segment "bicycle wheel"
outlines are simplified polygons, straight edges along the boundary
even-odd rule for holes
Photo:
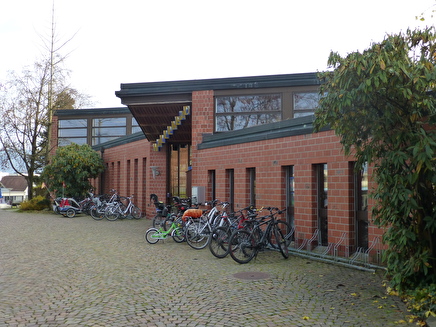
[[[131,215],[132,215],[134,219],[140,219],[142,215],[142,214],[141,210],[136,206],[134,204],[131,208]]]
[[[94,206],[91,207],[90,211],[91,217],[95,220],[102,220],[104,217],[104,211],[102,211],[99,207],[94,205]]]
[[[256,242],[254,238],[251,233],[245,230],[236,230],[232,235],[229,240],[229,253],[234,261],[239,262],[237,263],[244,264],[250,262],[254,258],[257,253],[256,246]]]
[[[214,229],[211,236],[209,244],[209,248],[211,252],[214,256],[218,258],[222,258],[226,257],[229,252],[228,242],[230,238],[231,234],[230,229],[226,227],[219,227],[215,229]]]
[[[120,215],[120,213],[118,209],[118,207],[114,206],[111,206],[107,207],[104,214],[107,220],[112,221],[114,221],[118,219]]]
[[[205,248],[208,244],[210,239],[211,234],[208,227],[205,222],[201,221],[197,221],[190,224],[187,228],[185,235],[188,245],[197,250]]]
[[[128,218],[130,217],[128,212],[127,211],[127,207],[122,203],[119,204],[118,212],[119,214],[118,219],[123,219]]]
[[[157,234],[159,234],[159,233],[158,229],[154,228],[151,228],[147,230],[144,236],[146,241],[150,244],[154,244],[158,242],[161,239],[157,238]]]
[[[70,208],[66,211],[66,215],[68,218],[72,218],[75,217],[76,213],[76,211],[74,209]]]
[[[288,243],[289,245],[290,241],[291,240],[288,240],[286,236],[288,232],[289,230],[290,232],[290,224],[283,220],[278,220],[274,223],[274,227],[281,231],[282,234],[284,238]],[[273,247],[275,249],[279,249],[279,247],[278,245],[275,236],[273,239],[273,233],[271,232],[268,236],[268,241],[272,248]]]
[[[273,231],[275,238],[276,242],[283,257],[286,259],[290,256],[289,255],[288,243],[284,236],[284,234],[281,229],[277,228],[277,225],[275,225],[273,229]]]
[[[174,241],[178,243],[181,243],[185,241],[185,232],[182,227],[178,227],[172,231],[171,235]]]

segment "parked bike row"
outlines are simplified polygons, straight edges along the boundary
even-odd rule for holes
[[[114,221],[118,219],[130,218],[139,219],[142,217],[142,212],[132,201],[133,195],[129,197],[119,196],[116,190],[111,189],[110,194],[96,195],[90,192],[88,193],[88,197],[80,201],[73,198],[58,198],[54,200],[54,211],[67,217],[72,218],[77,214],[82,213],[90,215],[93,219],[98,220],[106,219],[110,221]]]
[[[250,206],[233,213],[226,213],[230,203],[216,200],[210,203],[212,209],[208,210],[192,207],[189,199],[184,200],[174,197],[174,205],[166,205],[159,201],[153,193],[151,197],[156,207],[156,215],[153,219],[153,227],[146,231],[145,238],[148,243],[153,244],[170,237],[177,243],[187,242],[190,247],[199,250],[208,247],[211,253],[218,258],[223,258],[229,255],[237,262],[241,264],[250,262],[259,252],[267,249],[278,250],[285,259],[289,256],[288,247],[290,243],[291,228],[287,222],[278,218],[284,211],[274,207],[269,207],[258,209]]]

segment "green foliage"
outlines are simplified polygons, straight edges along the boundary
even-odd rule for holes
[[[407,291],[404,298],[407,302],[409,310],[415,315],[422,319],[426,319],[430,316],[436,316],[436,285],[432,284],[425,288],[419,288]]]
[[[434,27],[423,30],[408,30],[397,35],[387,35],[381,43],[376,43],[362,53],[354,52],[343,58],[338,53],[331,53],[328,62],[332,70],[319,74],[324,83],[321,88],[322,97],[316,116],[315,127],[317,131],[328,125],[339,135],[346,154],[354,154],[358,164],[372,163],[374,167],[373,178],[377,185],[371,196],[376,200],[372,214],[376,225],[386,228],[383,240],[388,246],[385,257],[392,286],[401,291],[436,282],[436,169],[434,160],[436,149],[436,100],[433,93],[436,83],[435,55],[436,51],[436,40]]]
[[[22,202],[20,206],[20,210],[28,211],[31,210],[36,210],[38,211],[50,208],[50,200],[47,199],[42,196],[36,196],[30,200]]]
[[[100,156],[87,144],[79,145],[74,143],[67,146],[59,147],[52,159],[50,164],[45,167],[43,172],[42,177],[50,191],[54,192],[58,195],[62,195],[74,197],[82,197],[92,187],[90,183],[89,179],[98,177],[98,175],[104,171],[104,165]]]

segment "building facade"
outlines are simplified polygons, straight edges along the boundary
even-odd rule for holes
[[[124,194],[135,193],[138,204],[149,217],[154,216],[154,206],[148,201],[150,194],[157,194],[160,200],[170,203],[172,196],[190,197],[199,202],[217,199],[231,202],[234,212],[249,205],[286,208],[286,218],[293,228],[295,247],[301,250],[322,249],[323,253],[349,257],[354,253],[360,253],[379,260],[380,241],[383,231],[371,224],[368,214],[371,205],[368,201],[367,192],[371,185],[368,167],[355,168],[354,158],[344,156],[339,140],[333,131],[327,129],[317,133],[313,131],[314,112],[318,102],[319,81],[315,73],[144,83],[122,84],[116,95],[128,109],[141,132],[128,135],[93,145],[102,155],[106,166],[105,174],[95,182],[102,192],[114,187]],[[59,129],[52,137],[62,137]],[[64,113],[56,118],[61,120],[67,117]],[[96,108],[93,120],[100,115]]]

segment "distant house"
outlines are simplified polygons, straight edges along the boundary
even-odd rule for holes
[[[18,175],[9,175],[7,176],[3,176],[0,182],[1,190],[1,194],[2,198],[0,199],[1,203],[5,203],[9,204],[16,203],[20,203],[27,199],[28,188],[26,179],[22,176]]]

